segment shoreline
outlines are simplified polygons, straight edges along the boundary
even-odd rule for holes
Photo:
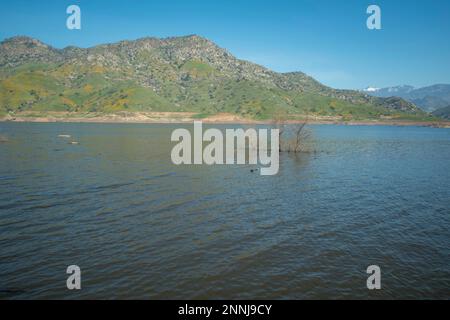
[[[61,123],[126,123],[149,124],[188,124],[197,121],[201,121],[206,124],[271,124],[274,120],[255,120],[241,117],[237,115],[225,113],[201,117],[195,117],[199,113],[187,112],[139,112],[119,113],[103,114],[91,113],[77,114],[61,112],[45,113],[45,115],[41,115],[29,112],[25,112],[14,116],[10,115],[0,118],[0,122]],[[426,121],[385,119],[379,120],[343,120],[338,117],[326,116],[320,117],[305,117],[301,119],[283,121],[283,123],[290,124],[294,124],[307,122],[309,124],[372,126],[418,126],[442,128],[450,128],[450,121]]]

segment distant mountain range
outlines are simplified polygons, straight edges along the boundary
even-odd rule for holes
[[[450,105],[450,84],[437,84],[435,85],[419,88],[407,85],[383,88],[377,88],[369,87],[363,90],[367,94],[378,97],[400,97],[413,103],[426,112],[432,112],[440,108],[446,107]]]
[[[189,111],[204,114],[227,112],[260,119],[269,118],[281,112],[292,116],[302,114],[340,117],[344,119],[378,119],[386,117],[416,119],[430,117],[412,103],[397,97],[374,97],[363,92],[348,90],[338,90],[327,87],[302,72],[278,73],[253,63],[238,59],[209,40],[196,35],[160,39],[148,37],[132,41],[124,41],[87,48],[69,47],[58,49],[30,37],[14,37],[0,42],[0,114],[15,113],[22,111],[40,111],[108,112],[127,111]]]

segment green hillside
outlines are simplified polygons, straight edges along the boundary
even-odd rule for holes
[[[196,36],[187,36],[167,39],[147,38],[98,46],[86,49],[70,47],[59,50],[29,37],[16,37],[0,42],[0,115],[24,111],[112,112],[123,111],[187,111],[209,114],[227,112],[258,119],[267,119],[280,112],[293,116],[303,114],[325,116],[339,116],[345,119],[377,119],[381,117],[391,117],[405,119],[429,119],[428,115],[410,103],[398,98],[382,98],[372,97],[356,91],[336,90],[325,86],[301,72],[289,73],[277,73],[255,64],[237,59],[228,52],[206,39]]]
[[[450,106],[449,106],[435,110],[432,114],[433,115],[437,117],[444,118],[442,119],[450,120]]]

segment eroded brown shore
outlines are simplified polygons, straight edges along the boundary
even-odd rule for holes
[[[44,114],[29,112],[25,112],[17,114],[0,117],[0,121],[21,122],[39,122],[44,123],[57,122],[80,123],[155,123],[159,124],[174,123],[191,123],[196,120],[200,120],[205,123],[230,124],[269,124],[273,122],[272,120],[255,120],[241,117],[237,115],[227,113],[223,113],[207,116],[199,117],[198,113],[186,112],[126,112],[105,114],[93,113],[47,112]],[[352,125],[381,125],[404,126],[424,126],[444,128],[450,128],[450,121],[418,121],[395,119],[369,120],[344,120],[339,117],[325,116],[297,116],[295,120],[288,120],[283,122],[288,123],[301,123],[306,122],[310,124],[329,124]]]

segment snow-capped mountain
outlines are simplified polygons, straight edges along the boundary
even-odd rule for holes
[[[379,88],[377,88],[369,86],[369,87],[366,88],[361,91],[366,92],[368,92],[373,93],[378,91],[379,90],[381,89]]]
[[[418,88],[408,85],[404,85],[382,88],[378,88],[370,86],[362,90],[364,92],[369,95],[379,97],[391,97],[393,96],[400,97],[413,103],[425,111],[430,112],[443,107],[450,105],[450,84],[438,84],[420,88]]]
[[[363,90],[363,91],[379,97],[386,97],[403,95],[407,94],[411,92],[416,89],[412,86],[406,85],[402,85],[398,86],[394,86],[392,87],[380,88],[372,87],[370,86]]]

